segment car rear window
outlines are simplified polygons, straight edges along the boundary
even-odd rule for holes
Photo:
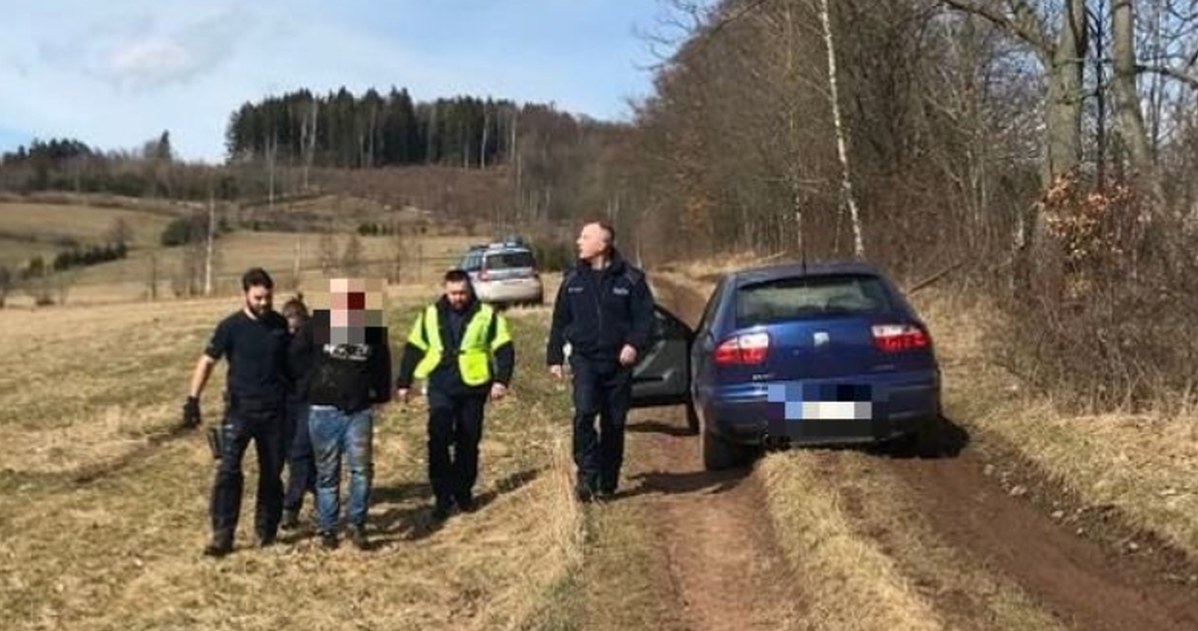
[[[866,313],[890,312],[894,310],[894,304],[883,282],[876,275],[829,275],[787,278],[743,286],[737,291],[737,326],[742,327],[788,320]]]
[[[518,268],[530,268],[535,267],[535,262],[532,253],[528,251],[506,251],[508,252],[489,253],[486,258],[486,268],[490,270],[498,270]]]

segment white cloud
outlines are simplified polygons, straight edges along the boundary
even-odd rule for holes
[[[113,51],[108,65],[114,78],[120,83],[139,84],[159,84],[182,78],[190,74],[196,67],[195,57],[179,43],[167,37],[152,37],[142,41],[132,42]]]

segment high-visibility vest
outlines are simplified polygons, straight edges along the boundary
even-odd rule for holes
[[[458,355],[458,367],[463,383],[469,386],[480,386],[491,380],[491,364],[494,351],[504,345],[511,342],[506,320],[502,315],[496,314],[491,306],[482,304],[465,327]],[[440,334],[438,310],[436,304],[428,306],[417,318],[409,335],[408,342],[425,352],[414,373],[416,378],[425,379],[441,364],[444,348]],[[493,319],[496,319],[494,340],[487,339]]]

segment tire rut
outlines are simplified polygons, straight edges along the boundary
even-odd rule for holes
[[[674,585],[683,627],[690,629],[721,629],[738,628],[775,629],[795,626],[801,607],[801,594],[777,541],[766,508],[764,490],[749,469],[714,473],[703,470],[694,436],[685,435],[685,418],[681,413],[670,414],[664,422],[659,411],[654,414],[639,412],[629,426],[638,460],[627,476],[632,489],[626,492],[627,500],[642,502],[648,531]]]
[[[985,474],[986,463],[975,447],[968,446],[968,435],[962,427],[949,424],[964,441],[953,457],[933,459],[877,457],[879,467],[909,489],[936,534],[954,548],[985,565],[985,570],[1012,579],[1045,609],[1064,624],[1081,629],[1198,629],[1198,589],[1165,579],[1175,569],[1150,560],[1129,560],[1093,541],[1076,536],[1028,501],[1013,496]],[[659,275],[654,278],[660,299],[686,321],[696,323],[705,303],[705,297],[681,283]],[[742,507],[752,501],[760,508],[760,484],[754,500],[742,500]],[[1197,566],[1189,559],[1178,563],[1188,569]],[[869,497],[854,497],[853,501],[868,502]],[[745,484],[750,487],[757,483],[749,479]]]
[[[1166,581],[1161,575],[1135,566],[1096,543],[1071,533],[1028,502],[1013,496],[984,474],[985,464],[975,451],[966,449],[955,459],[927,460],[889,460],[891,471],[915,493],[935,530],[949,542],[991,565],[996,571],[1009,576],[1037,598],[1062,621],[1080,629],[1198,629],[1198,600],[1194,588]]]

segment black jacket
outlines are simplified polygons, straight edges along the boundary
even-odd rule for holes
[[[654,301],[643,272],[623,260],[619,253],[613,250],[610,265],[602,270],[594,270],[583,260],[567,271],[557,295],[546,354],[548,365],[559,365],[564,361],[563,344],[570,342],[573,356],[604,362],[615,362],[623,345],[630,344],[642,355],[650,345],[654,315]]]
[[[490,383],[471,388],[462,382],[457,358],[460,348],[460,342],[468,324],[480,309],[481,304],[473,296],[465,309],[458,318],[452,317],[448,299],[443,296],[435,303],[438,313],[439,334],[444,346],[440,363],[428,377],[428,387],[450,394],[471,393],[482,393],[489,389]],[[510,384],[514,369],[515,358],[513,344],[509,342],[494,350],[494,364],[492,368],[492,381],[506,385]],[[425,351],[409,342],[405,346],[396,384],[396,388],[409,388],[413,380],[415,368],[425,356]],[[492,341],[497,333],[499,313],[492,320],[487,339]]]
[[[364,343],[332,344],[330,338],[330,315],[328,310],[317,310],[294,338],[289,355],[293,358],[311,357],[311,365],[300,385],[302,389],[299,393],[307,404],[332,406],[346,412],[355,412],[376,404],[387,403],[391,397],[391,358],[386,327],[366,327]]]

